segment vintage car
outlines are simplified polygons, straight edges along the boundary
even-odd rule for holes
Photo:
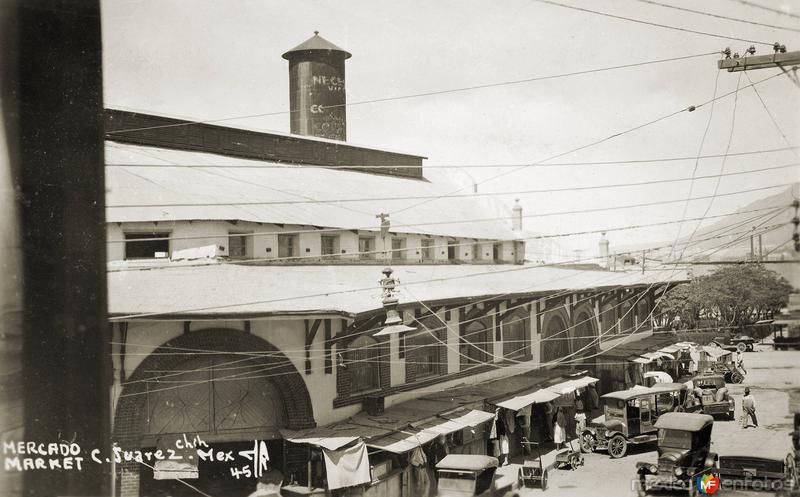
[[[715,374],[702,374],[696,376],[692,379],[693,393],[696,398],[699,402],[701,407],[699,411],[705,414],[713,415],[724,415],[731,420],[735,419],[735,402],[732,396],[730,395],[723,375]]]
[[[713,418],[709,415],[693,413],[668,413],[661,416],[655,424],[658,431],[658,458],[656,463],[644,462],[637,462],[637,489],[640,496],[646,495],[650,490],[687,490],[692,497],[698,495],[703,475],[716,475],[717,465],[717,455],[710,451]],[[704,493],[712,493],[706,488]]]
[[[745,377],[745,371],[738,367],[731,351],[715,346],[704,346],[702,350],[705,356],[706,360],[701,362],[703,372],[714,373],[723,375],[726,382],[731,383],[742,383]]]
[[[630,389],[606,394],[602,396],[604,403],[604,415],[599,421],[590,423],[582,432],[579,440],[582,451],[586,453],[606,449],[612,458],[621,458],[626,454],[628,444],[637,444],[651,442],[657,440],[657,431],[654,424],[661,415],[676,410],[684,410],[683,403],[688,396],[686,384],[661,383],[651,387],[636,386]]]
[[[779,491],[790,494],[798,489],[798,477],[794,454],[790,453],[784,457],[773,457],[749,455],[727,455],[719,457],[719,470],[720,478],[728,484],[732,484],[737,488],[750,488],[758,490]]]
[[[451,454],[442,459],[436,466],[438,480],[436,497],[466,497],[470,496],[493,497],[518,497],[519,483],[518,473],[519,468],[514,467],[505,472],[498,470],[499,463],[497,458],[489,456],[479,455]]]
[[[737,337],[717,336],[712,339],[711,344],[714,344],[723,349],[731,351],[739,351],[743,352],[748,351],[753,351],[754,349],[755,340],[749,336],[744,335]]]

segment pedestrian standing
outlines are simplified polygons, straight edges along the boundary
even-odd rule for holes
[[[743,417],[742,428],[748,428],[750,419],[752,419],[754,426],[758,428],[758,424],[756,414],[756,403],[755,399],[751,396],[749,387],[745,387],[744,396],[742,400]]]
[[[736,368],[742,371],[742,373],[746,374],[746,371],[743,364],[743,353],[742,351],[737,349],[736,356]]]
[[[558,407],[556,413],[554,427],[553,431],[554,433],[554,441],[556,445],[556,449],[560,449],[562,445],[566,442],[566,421],[565,416],[561,407]]]

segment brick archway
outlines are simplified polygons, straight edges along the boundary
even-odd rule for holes
[[[282,398],[288,429],[303,429],[315,426],[312,403],[303,378],[288,358],[269,342],[247,332],[223,328],[210,328],[181,335],[161,345],[146,357],[127,380],[123,388],[115,410],[114,439],[124,449],[138,448],[143,436],[144,420],[147,415],[146,398],[148,378],[159,374],[152,371],[168,371],[178,369],[181,363],[187,360],[187,355],[175,353],[177,349],[197,349],[217,351],[221,353],[264,352],[270,354],[253,360],[252,364],[262,365],[269,370],[270,375],[276,375],[281,380],[271,382]],[[121,496],[139,496],[139,463],[122,463],[119,481]]]

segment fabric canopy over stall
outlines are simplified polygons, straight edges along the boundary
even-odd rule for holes
[[[286,441],[293,443],[310,445],[330,450],[335,450],[350,444],[360,438],[368,438],[384,436],[392,430],[352,424],[346,422],[322,427],[318,427],[300,431],[284,430],[279,431]]]
[[[445,414],[436,419],[426,421],[415,426],[411,426],[407,428],[380,438],[368,441],[366,446],[394,453],[404,453],[431,441],[440,435],[446,435],[463,429],[477,426],[494,418],[494,414],[478,410],[469,410],[464,412]]]
[[[733,352],[718,347],[708,346],[703,346],[702,350],[708,355],[713,358],[718,358],[727,355],[731,354]]]
[[[534,391],[513,396],[506,400],[496,403],[497,406],[512,410],[517,411],[529,405],[545,403],[554,400],[560,395],[546,388],[542,388]]]

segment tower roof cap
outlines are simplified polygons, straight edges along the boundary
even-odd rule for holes
[[[320,36],[318,31],[314,31],[314,35],[310,38],[282,55],[283,58],[289,60],[295,57],[300,53],[307,52],[338,52],[342,54],[344,59],[348,59],[352,56],[349,52],[339,47]]]

